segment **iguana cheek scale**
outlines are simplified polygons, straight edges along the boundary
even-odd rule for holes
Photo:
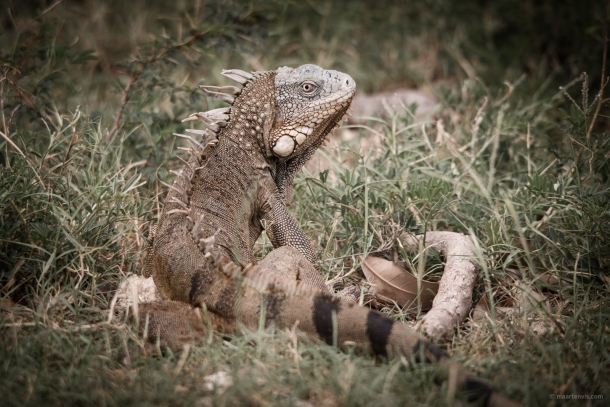
[[[239,325],[255,330],[262,321],[283,328],[295,325],[313,340],[320,340],[331,345],[354,344],[375,354],[386,355],[388,351],[399,352],[415,361],[441,363],[446,373],[452,364],[447,354],[413,330],[377,312],[329,294],[322,279],[312,265],[315,256],[308,239],[287,210],[291,200],[294,175],[323,143],[327,135],[338,126],[348,110],[356,89],[356,83],[349,75],[311,65],[304,65],[295,69],[284,67],[273,71],[248,73],[240,70],[225,70],[222,74],[242,84],[243,88],[202,86],[205,93],[232,106],[192,115],[185,121],[196,120],[208,126],[206,130],[186,130],[193,135],[179,135],[187,140],[191,157],[169,188],[165,205],[155,228],[151,228],[152,241],[145,262],[145,275],[152,275],[158,289],[166,300],[145,305],[141,309],[148,323],[148,339],[172,346],[195,340],[213,330],[225,333],[235,333]],[[475,398],[486,402],[509,402],[459,368],[458,384]],[[253,246],[264,229],[275,249],[258,264],[254,264]]]

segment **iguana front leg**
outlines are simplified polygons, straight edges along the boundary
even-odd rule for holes
[[[274,248],[285,246],[295,247],[311,264],[315,261],[315,254],[312,248],[309,240],[287,209],[276,190],[276,185],[271,182],[267,185],[274,191],[269,196],[259,216],[262,224]]]
[[[258,276],[265,276],[272,279],[278,279],[287,283],[294,282],[300,282],[320,291],[327,293],[328,289],[322,277],[308,259],[295,248],[288,246],[284,246],[271,251],[258,265],[256,272]]]

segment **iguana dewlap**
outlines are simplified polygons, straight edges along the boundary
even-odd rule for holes
[[[379,313],[346,300],[331,296],[311,263],[315,257],[308,239],[285,207],[291,202],[293,177],[346,114],[356,89],[356,83],[349,75],[311,65],[304,65],[295,69],[284,67],[275,71],[247,73],[239,70],[222,71],[224,75],[241,83],[243,87],[201,87],[207,95],[229,103],[231,107],[192,115],[188,120],[199,120],[207,124],[208,130],[190,130],[192,134],[201,135],[201,139],[185,136],[190,144],[191,157],[170,188],[145,264],[145,273],[153,276],[156,285],[167,300],[142,307],[148,321],[149,340],[159,340],[170,345],[192,340],[211,330],[232,334],[240,324],[255,330],[261,321],[281,327],[297,326],[311,338],[335,345],[354,344],[382,356],[391,350],[420,361],[441,363],[450,367],[449,356],[413,330]],[[471,392],[474,398],[492,402],[500,400],[490,388],[460,370],[457,380],[462,389]],[[276,249],[257,265],[253,265],[253,245],[264,229]]]

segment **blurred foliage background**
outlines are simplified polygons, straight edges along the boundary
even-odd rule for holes
[[[307,62],[347,72],[358,82],[359,92],[372,93],[405,87],[418,88],[460,83],[468,78],[481,83],[490,97],[495,97],[514,85],[520,94],[540,100],[587,72],[596,93],[599,89],[603,54],[604,5],[602,1],[452,1],[436,0],[405,2],[384,0],[374,3],[367,1],[171,1],[24,1],[10,1],[0,12],[2,60],[7,80],[21,88],[4,106],[11,111],[20,103],[28,107],[14,110],[10,120],[21,129],[41,128],[42,123],[36,119],[52,112],[80,110],[114,135],[119,128],[130,134],[126,141],[133,156],[123,159],[145,159],[159,169],[161,162],[149,140],[169,133],[193,104],[208,105],[195,86],[205,79],[210,83],[227,83],[219,74],[221,69],[231,67],[255,70],[273,69],[284,65],[295,66]],[[605,117],[599,117],[599,126],[608,125]]]
[[[604,14],[602,1],[587,0],[581,1],[498,1],[472,0],[457,2],[441,0],[414,1],[406,5],[400,1],[304,1],[142,1],[47,1],[26,0],[10,2],[1,11],[3,51],[6,57],[10,56],[18,39],[26,46],[26,38],[47,41],[56,48],[56,55],[47,57],[60,63],[64,52],[81,52],[91,50],[96,59],[85,66],[71,69],[64,65],[55,67],[70,92],[88,96],[87,110],[95,110],[97,103],[116,91],[118,77],[138,70],[155,55],[160,59],[173,58],[173,71],[179,83],[194,85],[200,80],[215,74],[219,66],[239,66],[256,70],[271,69],[276,66],[301,64],[306,61],[342,71],[349,71],[364,92],[391,90],[400,86],[419,87],[423,84],[477,76],[489,86],[500,85],[506,80],[513,82],[525,73],[534,87],[548,80],[553,85],[564,84],[586,71],[593,83],[599,83],[602,68]],[[79,92],[72,91],[76,83],[89,87]],[[167,47],[169,55],[159,58],[160,50]],[[187,47],[171,48],[190,40]],[[71,64],[80,61],[72,55]]]

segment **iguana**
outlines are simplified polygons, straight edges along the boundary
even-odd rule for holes
[[[201,135],[201,139],[182,135],[189,141],[191,157],[171,185],[145,261],[145,274],[152,275],[157,287],[166,300],[141,306],[140,319],[145,318],[149,340],[174,345],[190,341],[209,332],[235,333],[240,325],[255,330],[263,320],[266,325],[274,324],[280,328],[297,326],[309,337],[332,345],[353,344],[378,355],[399,352],[415,361],[440,363],[449,372],[454,365],[445,352],[408,327],[352,301],[332,296],[312,264],[315,256],[308,239],[287,210],[292,198],[292,182],[295,175],[347,113],[356,89],[356,83],[349,75],[311,65],[304,65],[294,69],[285,67],[272,71],[247,73],[239,70],[224,70],[222,74],[240,83],[243,87],[201,87],[207,95],[228,103],[232,106],[192,115],[186,120],[200,120],[209,127],[204,131],[190,129],[190,134]],[[512,403],[460,368],[453,369],[459,388],[467,392],[470,398],[488,403],[508,405]],[[275,249],[257,265],[252,253],[255,242],[264,229]]]

